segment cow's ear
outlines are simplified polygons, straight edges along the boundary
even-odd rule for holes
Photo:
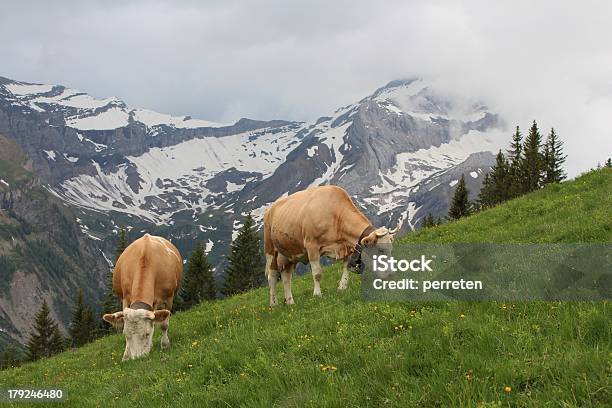
[[[170,316],[171,312],[168,310],[164,310],[166,309],[162,310],[156,310],[154,313],[154,321],[157,322],[161,322],[165,320]]]
[[[104,314],[103,316],[103,320],[113,325],[116,325],[123,321],[123,312],[115,312],[117,313],[109,314]]]
[[[370,247],[376,244],[378,237],[376,234],[376,232],[372,232],[361,240],[361,245],[366,247]]]

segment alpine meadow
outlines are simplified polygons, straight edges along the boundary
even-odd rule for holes
[[[16,388],[40,387],[64,389],[66,400],[64,406],[161,406],[375,406],[467,406],[600,407],[612,405],[612,310],[607,302],[474,302],[374,303],[361,301],[359,276],[353,274],[348,291],[335,290],[341,271],[337,264],[324,269],[323,298],[312,298],[312,281],[309,275],[294,280],[295,305],[269,308],[266,288],[251,290],[224,300],[206,301],[190,310],[174,314],[170,331],[172,348],[160,352],[157,332],[152,353],[144,359],[120,363],[124,337],[118,333],[45,359],[0,372],[0,383]],[[612,168],[601,168],[578,177],[574,180],[552,185],[454,222],[409,233],[400,239],[404,242],[515,242],[519,243],[602,242],[612,241],[612,221],[608,213],[612,207]]]

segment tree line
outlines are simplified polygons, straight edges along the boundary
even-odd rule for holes
[[[469,199],[469,191],[466,186],[464,174],[459,180],[449,206],[447,220],[456,220],[483,209],[489,208],[538,189],[548,184],[561,182],[568,177],[563,167],[567,157],[563,151],[563,143],[552,127],[544,142],[536,121],[534,121],[531,126],[527,135],[524,140],[518,125],[511,138],[510,147],[505,154],[501,150],[497,153],[495,163],[489,172],[485,174],[478,197],[473,203]],[[441,219],[435,222],[430,212],[423,221],[423,227],[429,227],[442,223]]]
[[[235,240],[233,240],[225,271],[224,283],[218,288],[203,243],[198,242],[188,258],[179,293],[175,296],[173,310],[178,311],[185,311],[205,301],[211,301],[221,297],[228,297],[262,285],[264,281],[263,258],[260,247],[260,240],[251,215],[247,214]],[[68,336],[64,338],[57,324],[51,316],[48,303],[44,301],[35,317],[25,349],[25,356],[16,349],[9,347],[0,354],[0,369],[18,365],[22,360],[32,361],[59,353],[70,347],[75,348],[80,347],[98,338],[113,332],[114,328],[97,318],[99,314],[112,313],[122,309],[121,302],[113,291],[112,282],[113,271],[109,270],[105,280],[105,293],[101,304],[97,309],[85,302],[82,289],[77,295],[72,312],[71,321],[68,327]],[[118,241],[115,252],[115,264],[128,245],[127,232],[125,228],[121,228],[118,235]]]

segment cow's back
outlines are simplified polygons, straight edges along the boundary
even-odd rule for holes
[[[135,241],[126,248],[117,261],[113,279],[113,287],[118,296],[123,299],[128,305],[136,301],[142,301],[154,305],[167,298],[171,300],[178,289],[180,283],[183,267],[181,257],[177,248],[164,238],[147,234]]]
[[[335,186],[320,186],[298,192],[276,201],[267,212],[264,220],[265,230],[271,236],[269,241],[280,252],[289,256],[295,256],[304,254],[304,242],[310,240],[315,240],[321,242],[333,242],[338,239],[338,224],[342,211],[358,212],[347,194],[342,188]]]

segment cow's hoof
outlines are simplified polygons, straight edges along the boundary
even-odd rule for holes
[[[348,287],[348,285],[344,285],[340,284],[338,287],[338,290],[341,291],[346,290]]]
[[[162,339],[161,344],[161,349],[164,350],[169,348],[170,347],[170,343],[169,340],[165,339],[167,340]]]
[[[295,303],[293,299],[294,298],[290,298],[285,300],[286,305],[294,305]]]
[[[274,307],[278,305],[279,304],[275,301],[271,302],[270,303],[270,307]]]
[[[322,293],[320,292],[314,292],[313,295],[315,297],[322,297]]]

